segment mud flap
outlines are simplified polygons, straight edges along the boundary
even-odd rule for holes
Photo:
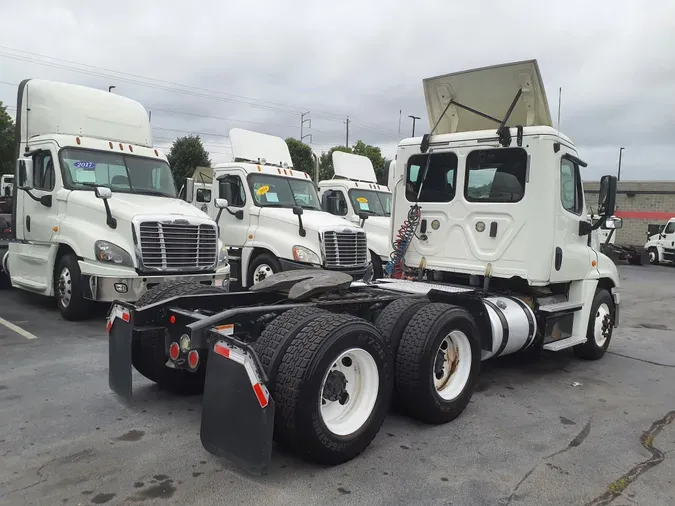
[[[265,384],[265,376],[252,351],[221,340],[214,343],[209,353],[202,406],[202,414],[200,438],[205,449],[216,456],[223,457],[244,470],[253,474],[263,474],[268,468],[272,453],[275,404]]]
[[[109,386],[116,394],[128,400],[132,398],[132,344],[133,326],[131,310],[117,304],[112,304],[107,317],[107,325],[109,348]]]

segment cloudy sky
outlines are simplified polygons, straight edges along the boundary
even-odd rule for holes
[[[411,135],[411,115],[421,116],[416,133],[429,131],[421,81],[426,77],[488,65],[533,58],[538,60],[554,117],[559,87],[563,88],[561,129],[575,141],[583,158],[588,161],[587,180],[616,172],[619,146],[625,146],[621,179],[675,179],[673,156],[675,145],[675,3],[671,0],[634,1],[610,0],[550,2],[521,0],[517,2],[487,1],[355,1],[329,2],[298,0],[227,1],[117,0],[111,2],[72,0],[1,0],[0,5],[0,99],[14,112],[17,82],[28,77],[48,78],[103,88],[116,85],[114,92],[134,98],[151,110],[156,145],[167,149],[174,137],[199,132],[214,162],[229,159],[228,129],[238,127],[286,137],[300,135],[300,112],[310,111],[311,128],[306,124],[315,152],[345,142],[345,118],[351,118],[349,144],[359,139],[382,147],[385,156],[394,157],[402,111],[401,137]]]

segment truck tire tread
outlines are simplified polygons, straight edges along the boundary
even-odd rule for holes
[[[430,302],[426,297],[405,297],[396,300],[387,305],[380,313],[375,321],[375,325],[389,345],[393,355],[395,357],[397,352],[401,337],[406,327],[416,312]]]

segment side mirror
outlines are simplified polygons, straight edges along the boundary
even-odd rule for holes
[[[214,202],[215,207],[219,209],[226,209],[229,205],[228,200],[224,198],[216,198]]]
[[[299,226],[299,231],[298,229],[299,234],[302,238],[306,236],[306,231],[303,226],[302,219],[303,212],[303,208],[299,206],[294,206],[293,209],[293,213],[298,216]]]
[[[360,212],[359,211],[358,216],[361,221],[360,226],[363,227],[365,223],[366,219],[368,219],[368,214],[364,212]]]
[[[106,187],[99,186],[95,187],[95,194],[97,198],[101,199],[106,200],[112,197],[112,191],[111,189],[107,187]]]
[[[604,224],[602,228],[604,229],[613,230],[622,228],[623,222],[622,218],[618,218],[613,216],[609,217],[608,217]]]
[[[23,158],[17,160],[18,168],[18,185],[19,189],[28,191],[33,189],[34,184],[33,175],[33,160],[30,158]]]
[[[194,179],[192,178],[186,178],[185,189],[185,200],[190,203],[192,203],[194,199]]]
[[[299,206],[294,206],[293,209],[293,214],[297,215],[298,216],[302,216],[303,214],[303,208]]]
[[[616,176],[606,175],[601,178],[599,191],[598,208],[598,214],[602,217],[609,217],[613,215],[615,210],[617,185],[617,180]]]

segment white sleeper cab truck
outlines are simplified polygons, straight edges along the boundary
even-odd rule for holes
[[[361,224],[366,232],[370,259],[373,266],[375,278],[381,278],[383,274],[382,266],[388,262],[391,248],[390,239],[391,193],[386,186],[378,184],[371,160],[367,157],[338,151],[334,151],[332,155],[333,166],[335,174],[333,179],[319,182],[319,193],[324,210],[334,215],[339,216],[355,224]]]
[[[308,174],[294,169],[287,145],[281,138],[240,129],[232,129],[229,134],[234,161],[216,164],[212,169],[198,168],[195,172],[196,181],[192,178],[187,180],[186,193],[194,196],[190,202],[218,220],[223,240],[228,247],[233,282],[238,281],[244,288],[252,286],[275,272],[312,267],[346,272],[360,279],[369,263],[366,236],[362,228],[322,210],[315,186]],[[217,205],[227,205],[223,210]]]
[[[661,263],[670,264],[675,262],[675,218],[671,218],[659,232],[649,237],[644,247],[648,252],[649,262],[654,265]]]
[[[177,197],[172,175],[165,156],[152,147],[151,129],[146,110],[137,102],[115,94],[71,84],[29,79],[19,85],[17,112],[18,157],[12,219],[12,240],[1,264],[14,287],[56,298],[62,315],[69,320],[86,318],[90,301],[137,301],[153,286],[172,281],[227,288],[229,277],[226,249],[220,245],[216,223],[206,215]]]
[[[619,277],[614,263],[589,245],[589,235],[613,214],[617,179],[607,175],[601,180],[597,224],[588,221],[581,176],[584,165],[570,139],[551,127],[550,113],[535,60],[424,80],[432,133],[400,142],[394,172],[392,223],[403,239],[394,254],[394,277],[374,280],[370,275],[356,281],[344,273],[312,269],[275,273],[245,292],[168,298],[144,308],[116,302],[109,334],[110,388],[123,397],[133,396],[129,344],[143,336],[150,321],[167,336],[166,371],[189,370],[184,358],[208,356],[202,383],[201,443],[209,451],[256,473],[269,466],[274,438],[301,458],[327,464],[338,464],[358,456],[378,434],[394,396],[407,415],[430,424],[450,423],[469,405],[483,360],[520,352],[534,357],[542,350],[557,351],[570,348],[582,359],[599,360],[608,348],[619,313]]]

